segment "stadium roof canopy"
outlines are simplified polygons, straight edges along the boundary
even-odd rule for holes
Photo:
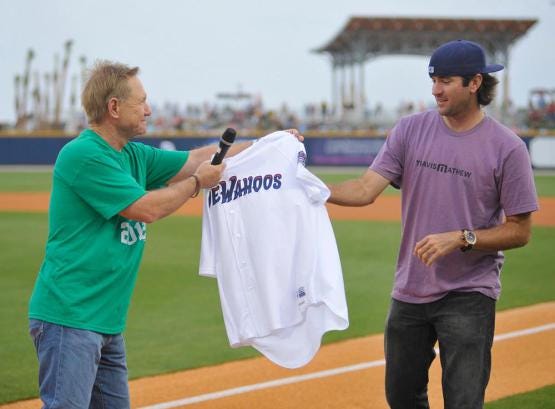
[[[397,17],[365,17],[357,16],[351,18],[333,39],[323,46],[314,50],[315,53],[326,54],[331,57],[332,71],[332,112],[343,117],[347,111],[360,117],[366,102],[363,64],[378,57],[388,55],[406,55],[429,56],[440,45],[450,40],[464,39],[480,43],[486,52],[488,62],[502,63],[505,67],[503,74],[503,91],[500,115],[503,117],[509,104],[509,48],[538,21],[534,19],[495,19],[449,18]],[[356,80],[354,70],[359,66],[359,76]],[[350,80],[346,79],[350,72]]]
[[[409,55],[429,55],[441,44],[448,41],[462,38],[480,43],[485,49],[490,58],[500,53],[506,53],[508,47],[527,32],[537,21],[533,19],[477,19],[463,18],[459,19],[445,18],[372,17],[352,17],[335,37],[325,45],[313,51],[320,53],[328,53],[339,63],[358,62],[382,55],[404,54]]]

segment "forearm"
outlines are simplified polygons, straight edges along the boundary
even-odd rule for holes
[[[355,179],[336,184],[329,184],[328,187],[330,190],[330,196],[328,200],[329,203],[345,206],[364,206],[373,203],[375,199],[364,187],[364,185],[360,179]]]
[[[361,177],[336,184],[328,184],[331,193],[328,202],[344,206],[364,206],[373,203],[376,199],[387,186],[389,181],[375,171],[368,169]]]
[[[217,145],[209,145],[204,147],[194,149],[189,152],[189,156],[186,162],[179,172],[171,179],[167,182],[169,186],[178,182],[183,181],[190,177],[197,170],[201,163],[208,160],[216,153],[217,149]]]
[[[218,184],[226,164],[211,165],[209,161],[205,161],[195,168],[191,176],[183,180],[170,184],[168,187],[151,191],[137,200],[119,214],[127,218],[140,221],[150,223],[160,219],[174,212],[190,198],[197,195],[201,188],[209,188]]]
[[[126,209],[120,213],[122,216],[147,223],[151,223],[171,214],[180,207],[200,189],[200,185],[194,177],[191,176],[183,180],[174,183],[167,187],[147,192],[147,194],[143,196]]]
[[[508,217],[503,224],[491,228],[485,229],[475,230],[476,242],[473,247],[473,251],[477,250],[486,251],[494,251],[505,250],[524,246],[529,241],[531,232],[531,222],[530,213]],[[427,235],[416,243],[414,250],[414,255],[418,257],[423,263],[429,266],[433,264],[436,260],[454,251],[458,251],[464,247],[466,243],[463,237],[462,230],[457,230],[446,232]]]
[[[477,250],[491,251],[506,250],[521,247],[527,244],[531,236],[531,219],[529,215],[520,217],[509,217],[503,224],[487,229],[476,230],[475,233],[477,238],[476,245],[473,247]]]
[[[256,140],[252,140],[254,141],[249,141],[237,143],[234,144],[230,147],[226,156],[230,157],[235,155],[243,151],[253,145]]]
[[[185,180],[193,174],[201,163],[211,159],[214,154],[218,151],[218,145],[214,144],[194,149],[189,152],[189,157],[187,161],[180,171],[167,183],[171,185],[181,181]],[[235,155],[253,145],[253,141],[248,141],[234,144],[230,147],[226,156],[231,156]]]

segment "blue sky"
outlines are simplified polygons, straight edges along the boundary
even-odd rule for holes
[[[71,73],[79,73],[79,57],[84,54],[90,63],[95,59],[108,59],[141,66],[141,76],[151,103],[158,104],[169,101],[181,104],[213,102],[218,92],[241,90],[261,95],[267,108],[277,108],[284,102],[294,109],[308,103],[331,99],[331,71],[328,58],[310,51],[328,42],[352,16],[392,16],[504,18],[536,18],[540,22],[512,48],[509,86],[513,101],[518,105],[526,105],[529,89],[537,87],[555,88],[555,0],[501,1],[468,0],[460,2],[448,0],[393,0],[388,2],[372,0],[346,0],[338,1],[316,0],[282,0],[278,2],[247,0],[222,1],[208,0],[163,0],[146,2],[142,0],[84,0],[80,1],[60,0],[0,0],[2,23],[0,27],[0,121],[13,121],[13,76],[23,71],[26,52],[31,47],[37,52],[32,68],[42,73],[53,68],[54,53],[62,53],[64,42],[68,39],[75,41],[70,67]],[[432,102],[426,57],[382,57],[367,65],[365,70],[367,99],[371,106],[379,101],[387,107],[396,107],[401,101]]]

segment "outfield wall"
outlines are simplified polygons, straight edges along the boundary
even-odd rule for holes
[[[305,142],[307,153],[307,164],[311,166],[368,166],[374,159],[385,140],[385,135],[362,136],[355,134],[346,134],[336,133],[332,136],[321,136],[307,135]],[[52,165],[55,161],[59,150],[74,137],[72,136],[17,134],[19,135],[0,135],[0,165]],[[218,143],[219,135],[161,136],[152,136],[137,138],[136,140],[159,148],[168,149],[188,150],[211,143]],[[538,169],[555,169],[555,136],[521,136],[530,151],[533,166]]]

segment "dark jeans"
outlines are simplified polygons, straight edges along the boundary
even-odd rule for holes
[[[454,292],[435,302],[423,304],[413,304],[392,300],[386,325],[385,338],[386,378],[386,397],[391,409],[422,409],[429,408],[427,389],[429,368],[435,356],[434,345],[439,340],[440,357],[442,368],[442,384],[445,409],[477,409],[483,407],[485,390],[489,379],[491,364],[491,349],[493,341],[495,318],[495,300],[476,292]]]

